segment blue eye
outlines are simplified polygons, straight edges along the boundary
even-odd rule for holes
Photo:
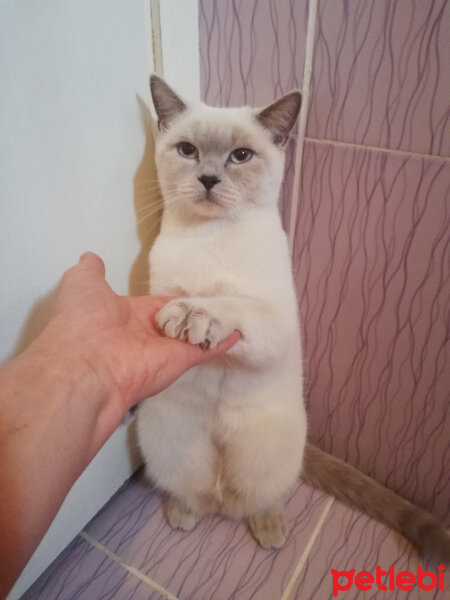
[[[247,162],[251,159],[253,155],[253,151],[247,148],[238,148],[231,153],[229,157],[230,161],[236,164],[241,164]]]
[[[192,144],[188,142],[180,142],[177,146],[178,153],[184,158],[190,159],[194,159],[198,157],[198,151],[196,147]]]

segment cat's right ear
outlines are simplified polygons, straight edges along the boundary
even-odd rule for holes
[[[151,93],[156,113],[158,117],[158,125],[159,129],[167,129],[170,123],[173,119],[187,108],[185,104],[165,82],[165,81],[155,75],[151,75],[150,84]]]
[[[272,134],[272,137],[275,144],[282,145],[286,143],[290,131],[295,123],[300,110],[302,97],[299,91],[294,91],[284,96],[258,113],[256,117],[259,123]]]

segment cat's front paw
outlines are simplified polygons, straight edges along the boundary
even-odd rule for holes
[[[163,333],[168,337],[179,339],[195,345],[199,345],[204,349],[213,348],[230,334],[232,330],[228,331],[219,318],[211,315],[206,308],[197,306],[187,300],[174,300],[165,305],[158,313],[156,317],[157,324]]]

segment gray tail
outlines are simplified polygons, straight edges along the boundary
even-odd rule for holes
[[[442,525],[431,515],[341,460],[330,455],[307,443],[305,450],[302,478],[307,483],[333,496],[340,501],[350,506],[358,509],[377,520],[398,531],[416,547],[422,556],[436,559],[449,564],[450,560],[450,537]]]

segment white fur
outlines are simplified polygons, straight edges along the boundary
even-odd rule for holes
[[[253,117],[255,109],[216,109],[200,104],[181,114],[157,142],[157,164],[163,193],[175,201],[166,203],[161,232],[150,254],[151,294],[184,296],[167,304],[157,318],[166,335],[179,336],[181,322],[191,343],[202,343],[207,336],[213,346],[237,328],[243,336],[227,354],[188,371],[168,389],[141,404],[138,413],[138,437],[149,475],[153,482],[198,516],[205,511],[205,497],[216,500],[216,510],[234,517],[254,517],[280,504],[299,474],[306,434],[306,422],[302,394],[301,353],[297,309],[286,238],[278,214],[277,201],[283,170],[283,154]],[[214,152],[198,164],[185,164],[175,153],[174,144],[181,139],[195,140],[209,131],[226,138],[232,128],[241,128],[245,144],[257,149],[262,168],[256,163],[247,168],[259,169],[253,179],[250,170],[246,191],[240,190],[236,181],[226,179],[229,167]],[[196,178],[202,169],[219,169],[226,199],[235,193],[238,201],[223,208],[196,207],[195,199],[202,189]],[[246,202],[239,203],[239,194],[248,196]],[[181,170],[193,168],[192,178]],[[226,497],[228,489],[233,489],[232,499]],[[180,180],[175,175],[179,167]]]

